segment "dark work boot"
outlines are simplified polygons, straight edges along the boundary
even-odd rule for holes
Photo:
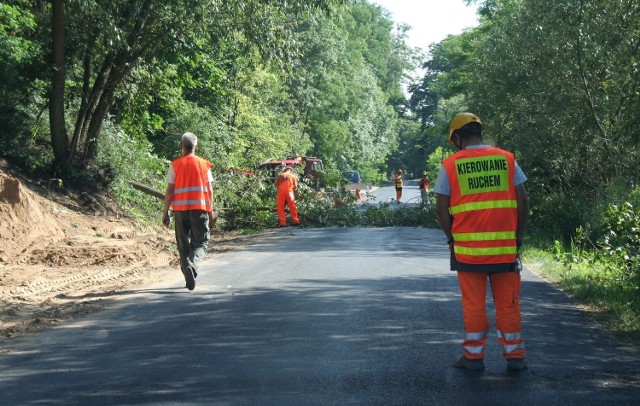
[[[193,270],[191,267],[187,267],[183,272],[185,278],[186,284],[186,286],[190,291],[195,289],[195,279],[194,275]]]
[[[524,359],[518,358],[510,358],[508,359],[507,360],[507,370],[510,371],[520,371],[528,369],[528,368]]]
[[[454,361],[453,366],[456,368],[460,368],[464,369],[477,371],[481,371],[485,369],[483,359],[469,359],[463,356]]]

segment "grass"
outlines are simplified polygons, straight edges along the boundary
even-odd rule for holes
[[[620,277],[616,272],[611,272],[611,267],[601,260],[590,260],[574,257],[559,259],[551,252],[532,248],[523,251],[523,260],[526,266],[570,295],[586,312],[589,317],[604,326],[624,343],[635,345],[640,341],[640,289],[632,282]]]

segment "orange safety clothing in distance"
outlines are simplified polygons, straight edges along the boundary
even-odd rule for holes
[[[402,177],[396,177],[395,182],[395,188],[403,188],[403,181]]]
[[[174,211],[200,210],[210,212],[212,208],[210,183],[208,177],[208,172],[211,167],[211,163],[201,158],[194,155],[186,155],[172,162],[172,164],[175,174],[175,179],[173,195],[171,203]]]
[[[299,224],[300,222],[298,215],[294,192],[296,190],[298,181],[295,175],[289,171],[285,171],[280,175],[276,181],[277,193],[276,202],[276,206],[279,223],[282,226],[286,225],[286,219],[285,206],[288,206],[291,217],[294,224]]]

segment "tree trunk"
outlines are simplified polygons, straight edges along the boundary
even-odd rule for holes
[[[52,46],[53,74],[50,98],[49,111],[51,138],[56,167],[60,168],[68,163],[69,151],[69,146],[66,129],[64,113],[65,79],[65,64],[64,41],[65,34],[64,23],[65,18],[64,9],[64,0],[52,0]]]
[[[147,50],[149,46],[144,46],[132,53],[122,51],[104,71],[98,87],[94,89],[95,97],[92,97],[92,102],[89,107],[89,112],[83,125],[85,132],[85,146],[83,158],[86,161],[95,159],[97,155],[97,143],[102,125],[115,96],[115,91],[124,78],[133,68],[136,62]]]
[[[97,39],[98,33],[94,31],[88,42],[85,46],[83,57],[83,75],[82,96],[80,108],[79,110],[72,140],[69,148],[70,154],[74,154],[77,150],[80,139],[82,127],[88,110],[91,85],[92,57],[92,49]]]
[[[117,88],[126,75],[132,70],[138,59],[154,45],[154,39],[145,36],[148,24],[154,22],[150,16],[153,0],[145,0],[141,10],[135,14],[136,22],[135,26],[129,35],[126,48],[119,49],[106,59],[99,72],[94,85],[89,94],[83,97],[87,104],[80,110],[75,128],[73,140],[73,153],[80,157],[85,161],[93,160],[97,154],[97,144],[102,124],[113,100]]]

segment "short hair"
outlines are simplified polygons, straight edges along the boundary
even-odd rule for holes
[[[187,132],[182,135],[181,139],[181,143],[184,148],[189,152],[193,152],[194,151],[197,144],[197,136],[191,132]]]
[[[460,139],[472,137],[474,136],[482,138],[482,126],[476,122],[472,122],[455,131],[462,138]]]

